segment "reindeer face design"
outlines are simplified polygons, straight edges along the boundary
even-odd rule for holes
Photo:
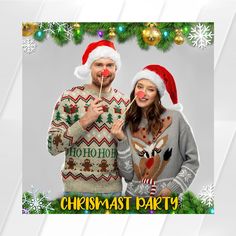
[[[141,159],[140,160],[139,165],[135,164],[134,165],[134,170],[139,180],[143,179],[143,178],[156,180],[159,175],[160,175],[167,164],[171,156],[172,152],[172,148],[166,150],[162,158],[161,158],[159,154],[162,150],[163,146],[164,147],[168,140],[168,135],[167,135],[163,137],[154,142],[150,145],[146,144],[145,146],[135,141],[132,142],[134,148]]]

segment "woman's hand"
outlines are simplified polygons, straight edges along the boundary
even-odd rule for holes
[[[112,129],[111,127],[111,132],[117,139],[122,140],[125,138],[125,135],[122,129],[122,128],[124,124],[124,120],[123,119],[120,119],[116,120],[113,124]]]
[[[164,188],[160,191],[159,196],[163,197],[167,197],[171,195],[172,192],[171,191],[169,188]]]

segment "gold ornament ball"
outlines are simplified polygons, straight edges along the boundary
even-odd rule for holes
[[[108,29],[110,30],[109,35],[110,39],[112,39],[116,37],[115,28],[113,27]]]
[[[160,30],[153,26],[149,27],[143,30],[142,35],[144,42],[151,46],[153,46],[159,43],[161,39],[161,34]]]
[[[175,31],[176,33],[176,37],[175,35],[174,42],[178,45],[180,45],[184,43],[184,38],[182,33],[182,29],[176,29]]]
[[[80,24],[79,23],[75,23],[72,25],[74,29],[79,29],[80,28]]]
[[[175,35],[174,42],[178,45],[180,45],[184,43],[184,37],[181,35],[177,35],[176,37]]]
[[[29,23],[23,23],[22,26],[22,35],[25,37],[33,35],[36,31],[38,27],[38,24],[37,23],[33,23],[27,22]]]

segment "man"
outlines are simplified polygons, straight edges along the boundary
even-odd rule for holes
[[[111,87],[111,85],[121,65],[120,56],[116,50],[112,42],[106,40],[102,40],[88,45],[82,58],[82,64],[75,69],[75,75],[82,80],[90,76],[91,80],[90,84],[85,84],[82,86],[78,86],[64,92],[56,104],[48,134],[48,150],[53,155],[57,155],[58,153],[65,152],[65,162],[62,171],[62,177],[64,184],[64,189],[65,193],[71,192],[83,194],[85,196],[91,196],[95,194],[101,194],[104,196],[120,196],[122,188],[121,178],[118,172],[117,165],[117,151],[116,147],[117,143],[110,131],[114,121],[120,118],[128,104],[128,99],[124,98],[124,95]],[[102,73],[105,71],[109,73]]]

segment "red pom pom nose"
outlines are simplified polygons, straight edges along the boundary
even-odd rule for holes
[[[105,77],[109,76],[110,75],[110,71],[107,69],[106,69],[102,71],[102,76]]]
[[[141,99],[145,96],[145,93],[142,91],[138,91],[136,94],[137,97]]]

